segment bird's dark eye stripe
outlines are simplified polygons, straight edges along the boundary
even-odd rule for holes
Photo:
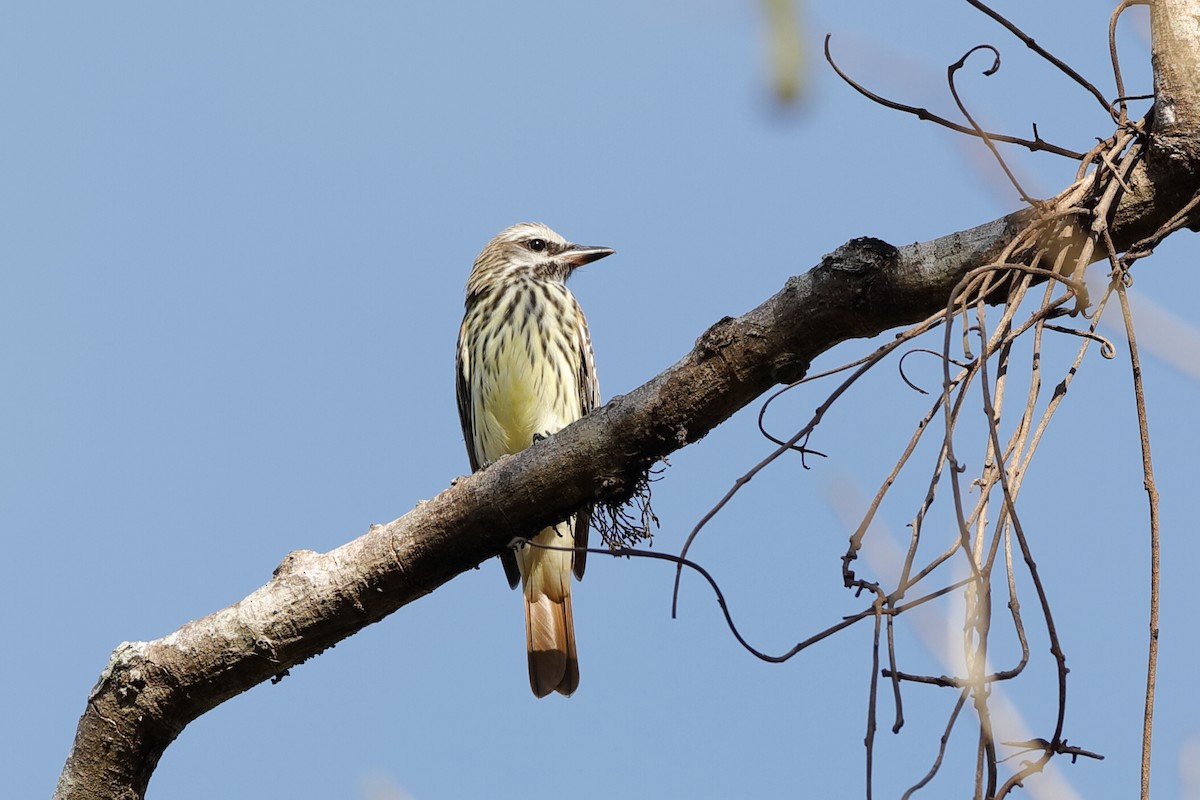
[[[535,238],[528,240],[527,245],[529,249],[535,252],[541,252],[545,250],[547,245],[546,240],[539,238]]]

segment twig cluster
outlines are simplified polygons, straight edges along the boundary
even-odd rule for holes
[[[596,504],[591,511],[591,524],[610,551],[636,547],[640,544],[652,544],[653,530],[659,527],[660,523],[651,506],[652,484],[658,479],[665,467],[656,466],[635,477],[630,498],[621,502],[603,501]]]
[[[1089,349],[1097,343],[1102,357],[1113,358],[1116,350],[1095,328],[1115,292],[1125,313],[1147,484],[1151,502],[1151,630],[1157,632],[1158,558],[1157,507],[1136,342],[1125,296],[1133,262],[1149,254],[1158,242],[1193,218],[1199,196],[1153,234],[1119,255],[1107,228],[1132,172],[1145,155],[1154,118],[1130,122],[1112,32],[1127,0],[1116,9],[1109,31],[1117,98],[1111,102],[1093,85],[1002,16],[976,0],[968,0],[1098,100],[1116,125],[1114,133],[1082,153],[1035,138],[1025,139],[984,131],[970,114],[955,84],[956,73],[976,50],[989,50],[994,60],[984,75],[994,74],[1000,66],[999,50],[990,44],[974,47],[947,69],[948,86],[966,126],[879,96],[849,78],[831,59],[827,37],[825,55],[839,76],[871,100],[982,139],[1034,213],[997,260],[972,270],[955,288],[943,309],[860,360],[786,386],[768,398],[760,410],[759,429],[777,447],[739,479],[693,528],[677,557],[619,547],[613,555],[650,557],[676,563],[674,614],[683,567],[698,571],[714,590],[731,632],[748,652],[765,661],[780,662],[858,622],[872,618],[875,629],[867,731],[867,796],[871,797],[873,756],[880,677],[891,686],[895,733],[904,725],[903,685],[920,684],[951,688],[959,695],[947,719],[936,758],[925,775],[905,792],[906,798],[928,784],[941,769],[947,746],[969,701],[976,723],[975,798],[1004,798],[1056,756],[1104,758],[1097,753],[1069,744],[1065,738],[1067,665],[1046,586],[1016,502],[1030,464]],[[868,506],[841,561],[845,588],[870,596],[870,604],[779,654],[767,654],[748,643],[737,629],[720,588],[710,573],[687,557],[699,533],[750,480],[788,452],[820,456],[806,445],[827,412],[863,375],[903,349],[936,354],[942,363],[942,388]],[[1018,588],[1032,585],[1038,624],[1044,629],[1054,661],[1058,699],[1053,730],[1046,737],[1020,742],[997,742],[989,701],[994,685],[1021,676],[1030,661],[1030,648]],[[856,572],[855,563],[888,492],[938,418],[942,433],[923,498],[910,521],[911,534],[898,580],[887,587]],[[894,622],[901,613],[953,593],[963,599],[962,674],[934,676],[910,673],[899,666]],[[1074,183],[1055,198],[1035,201],[1021,187],[995,143],[1011,143],[1080,160]],[[775,398],[799,385],[848,370],[850,374],[828,396],[805,425],[788,438],[768,433],[762,417]],[[1047,394],[1041,353],[1048,333],[1078,337],[1076,355]],[[998,604],[1004,597],[1019,653],[1006,668],[993,669],[990,649]],[[956,535],[939,543],[925,524],[937,497],[949,487]],[[1143,744],[1143,797],[1147,796],[1157,636],[1152,635]],[[972,461],[960,457],[962,424],[974,413],[983,421],[982,457]],[[1106,257],[1110,268],[1108,289],[1094,302],[1082,281],[1086,266]],[[1005,780],[1000,775],[998,745],[1016,749],[1021,761]],[[938,327],[943,331],[940,349],[914,348],[911,343]],[[966,577],[934,584],[949,562],[965,569]],[[1059,324],[1063,318],[1091,320],[1081,328]],[[1014,390],[1014,378],[1020,369],[1027,383]],[[967,463],[982,465],[968,475]]]

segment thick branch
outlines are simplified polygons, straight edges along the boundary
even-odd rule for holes
[[[297,551],[287,556],[268,583],[240,602],[194,622],[159,640],[120,644],[91,693],[55,795],[58,799],[106,797],[141,798],[161,754],[189,722],[227,699],[291,668],[500,552],[513,537],[534,531],[597,499],[618,500],[628,496],[645,470],[664,456],[699,439],[772,386],[800,378],[813,358],[846,339],[872,336],[895,326],[918,321],[944,307],[950,290],[970,269],[990,262],[1030,218],[1027,210],[973,229],[899,248],[869,237],[848,242],[751,312],[713,324],[682,360],[630,394],[619,397],[553,437],[465,479],[400,518],[330,552]],[[1134,193],[1125,199],[1110,227],[1117,247],[1123,249],[1154,232],[1200,184],[1193,171],[1157,169],[1152,161],[1129,180]]]

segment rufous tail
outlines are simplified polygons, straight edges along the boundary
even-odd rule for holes
[[[517,555],[522,565],[529,673],[532,692],[542,698],[554,690],[568,696],[578,688],[579,672],[573,624],[571,597],[571,553],[527,546]],[[572,547],[573,539],[569,533],[560,536],[555,528],[547,528],[534,538],[534,543],[558,547]],[[569,531],[569,525],[560,525],[558,530]]]

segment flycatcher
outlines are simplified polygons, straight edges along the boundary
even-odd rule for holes
[[[574,245],[543,224],[522,223],[502,231],[486,246],[475,261],[466,286],[466,309],[457,345],[457,402],[472,471],[478,470],[504,455],[518,452],[574,422],[599,404],[599,389],[589,331],[582,310],[565,283],[575,269],[614,253],[611,248]],[[578,687],[579,675],[571,605],[570,574],[582,579],[586,553],[565,548],[587,547],[589,511],[581,510],[576,516],[536,534],[532,543],[558,549],[527,545],[500,555],[511,588],[523,584],[530,683],[534,694],[541,698],[554,690],[568,696]]]

